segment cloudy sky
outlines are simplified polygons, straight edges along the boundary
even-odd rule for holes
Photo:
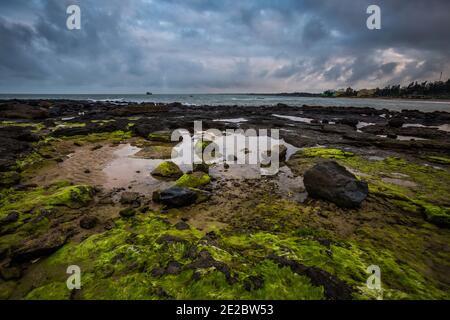
[[[304,91],[319,92],[328,89],[350,86],[357,88],[381,86],[418,80],[438,80],[442,70],[445,79],[450,77],[450,0],[353,0],[271,0],[164,0],[0,0],[0,93],[139,93],[147,91],[158,93],[218,93]],[[382,12],[382,30],[368,30],[366,26],[367,8],[371,4],[380,5]],[[81,7],[81,30],[68,30],[66,9],[72,3]]]

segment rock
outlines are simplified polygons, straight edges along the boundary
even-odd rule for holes
[[[171,137],[171,132],[159,131],[157,132],[153,132],[149,134],[148,133],[147,139],[151,141],[160,142],[164,142],[168,143],[172,142]]]
[[[80,221],[80,227],[87,230],[92,229],[97,225],[98,221],[99,220],[95,217],[89,216],[84,216]]]
[[[156,241],[158,244],[162,244],[162,245],[166,244],[181,243],[186,244],[187,242],[186,240],[179,237],[167,234],[165,234],[158,238]]]
[[[5,281],[14,280],[20,279],[22,275],[22,270],[16,267],[1,267],[0,270],[0,274],[1,276]]]
[[[211,179],[209,175],[202,172],[196,172],[189,174],[185,174],[176,181],[176,185],[180,187],[194,188],[198,188],[208,184],[210,183]]]
[[[275,262],[282,267],[289,267],[295,273],[309,277],[311,279],[311,283],[316,286],[323,287],[326,298],[330,300],[351,300],[352,298],[353,288],[336,276],[316,267],[309,267],[301,264],[296,261],[280,256],[271,253],[267,258]]]
[[[133,192],[123,192],[121,196],[120,203],[123,204],[128,205],[132,205],[134,209],[135,208],[139,207],[141,204],[141,196],[139,193]]]
[[[21,175],[18,173],[14,171],[10,171],[8,172],[0,172],[0,187],[10,187],[19,184],[21,180]]]
[[[8,213],[8,215],[0,220],[0,226],[2,226],[10,224],[18,221],[20,216],[19,212],[15,211],[11,211],[13,212]]]
[[[45,235],[44,236],[27,241],[19,248],[13,252],[11,257],[13,263],[21,263],[33,260],[37,258],[51,254],[57,250],[65,244],[68,236],[67,231],[61,230],[56,230],[52,232]]]
[[[209,174],[209,165],[204,162],[201,163],[193,165],[193,172],[203,172],[207,174]]]
[[[355,128],[356,128],[359,122],[357,119],[352,119],[344,118],[346,119],[341,119],[337,121],[337,123],[349,126]]]
[[[127,208],[122,210],[118,213],[123,217],[127,218],[129,217],[133,217],[136,213],[135,209],[133,208]]]
[[[406,122],[402,119],[398,118],[394,118],[390,120],[389,119],[388,125],[393,128],[401,128],[405,123]]]
[[[333,161],[326,161],[318,164],[304,173],[304,183],[308,194],[312,197],[326,200],[334,203],[341,207],[348,208],[352,208],[360,206],[361,202],[368,196],[368,186],[366,182],[357,180],[355,176],[337,163]]]
[[[244,281],[244,286],[245,290],[250,291],[257,290],[261,289],[264,285],[264,278],[261,274],[260,276],[251,276],[247,277]]]
[[[398,136],[397,135],[392,133],[388,133],[387,136],[387,138],[393,139],[397,139]]]
[[[169,207],[180,207],[187,206],[196,202],[198,195],[196,192],[188,188],[182,187],[171,187],[171,188],[158,192],[159,191],[154,192],[153,196],[153,200],[161,203]]]
[[[165,273],[171,275],[175,275],[179,274],[182,270],[183,265],[180,263],[176,261],[170,261],[167,265],[165,271]]]
[[[166,161],[164,162],[163,162],[157,167],[153,170],[151,174],[154,176],[166,178],[176,179],[180,178],[183,174],[182,170],[174,163],[170,161]]]
[[[189,230],[190,228],[190,227],[186,222],[182,221],[181,221],[177,223],[176,222],[175,227],[176,229],[181,231],[184,230]]]

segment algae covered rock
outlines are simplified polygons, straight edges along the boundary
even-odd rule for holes
[[[326,200],[332,202],[341,207],[348,208],[352,208],[360,206],[361,202],[368,196],[368,185],[366,182],[360,181],[351,173],[349,172],[342,166],[333,161],[326,161],[316,165],[312,168],[305,172],[304,179],[304,183],[308,194],[312,197]]]
[[[136,210],[132,208],[128,208],[121,210],[119,213],[121,216],[127,218],[132,217],[136,214]]]
[[[78,186],[71,186],[62,188],[56,193],[50,197],[48,201],[48,205],[59,206],[65,206],[73,209],[77,209],[85,206],[89,204],[93,199],[94,191],[92,187],[84,185]]]
[[[172,142],[171,138],[171,134],[170,132],[162,131],[157,131],[159,132],[154,132],[149,134],[147,137],[148,140],[158,142]]]
[[[198,195],[196,192],[188,188],[183,187],[179,187],[175,186],[177,187],[172,187],[162,191],[158,191],[154,192],[153,196],[153,200],[161,203],[169,207],[180,207],[187,206],[196,202]]]
[[[174,163],[170,161],[166,161],[164,162],[163,162],[157,167],[153,170],[151,174],[154,176],[159,177],[176,179],[180,178],[183,174],[182,170]]]
[[[209,175],[202,172],[196,172],[189,174],[185,174],[177,180],[176,185],[180,187],[197,188],[206,185],[210,183],[211,179]]]

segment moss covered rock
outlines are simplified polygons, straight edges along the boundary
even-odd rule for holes
[[[154,132],[149,134],[147,137],[148,140],[153,141],[160,142],[164,142],[169,143],[167,142],[172,142],[171,137],[171,132],[161,131],[157,131],[159,132]]]
[[[181,187],[196,188],[209,184],[211,180],[210,176],[208,174],[201,172],[196,172],[189,174],[185,174],[177,180],[176,185]]]
[[[183,174],[182,170],[174,163],[170,161],[166,161],[164,162],[163,162],[157,167],[153,170],[151,174],[154,176],[159,177],[176,179],[180,178]]]

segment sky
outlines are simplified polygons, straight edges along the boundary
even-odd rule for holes
[[[156,93],[228,93],[291,92],[298,91],[319,92],[351,86],[358,89],[397,84],[407,84],[412,81],[439,80],[441,71],[445,79],[450,78],[450,0],[398,0],[394,1],[370,0],[273,0],[209,0],[0,0],[0,93],[144,93],[148,91]],[[381,9],[381,30],[369,30],[366,25],[368,5],[377,4]],[[81,30],[67,30],[67,6],[77,4],[81,10]]]

